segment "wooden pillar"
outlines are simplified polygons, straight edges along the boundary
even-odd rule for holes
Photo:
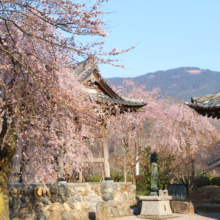
[[[78,182],[82,183],[82,172],[79,172],[78,175],[79,175],[79,179]]]
[[[104,124],[102,127],[102,131],[103,145],[104,161],[104,166],[105,180],[111,180],[110,173],[109,155],[108,149],[107,138],[107,131]]]

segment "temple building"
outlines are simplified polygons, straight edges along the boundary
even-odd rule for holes
[[[88,59],[77,64],[74,70],[74,74],[75,74],[79,82],[83,84],[88,92],[93,95],[98,103],[107,104],[117,105],[122,109],[128,109],[131,111],[142,111],[142,109],[141,108],[147,104],[142,100],[125,98],[117,94],[105,80],[101,75],[98,68],[98,64],[96,63],[88,63]]]
[[[220,119],[220,92],[218,92],[212,94],[194,98],[191,98],[191,103],[186,102],[184,103],[190,107],[190,108],[194,109],[197,114],[200,114],[204,116]],[[208,170],[212,170],[218,167],[220,167],[220,158],[217,158],[219,159],[213,161],[208,164]]]
[[[219,119],[220,117],[220,92],[218,92],[216,93],[204,96],[193,98],[191,98],[191,103],[185,102],[185,104],[196,111],[196,113],[206,116]]]
[[[116,93],[101,75],[98,68],[98,64],[90,61],[86,60],[79,63],[75,66],[74,73],[76,76],[78,81],[84,85],[88,93],[92,95],[95,99],[97,103],[101,104],[103,108],[109,108],[109,106],[117,106],[120,111],[119,113],[123,113],[123,111],[129,111],[129,112],[133,111],[137,112],[144,111],[143,106],[148,105],[142,100],[125,98]],[[94,163],[98,159],[98,160],[103,159],[105,177],[105,181],[111,180],[110,172],[109,156],[107,138],[104,124],[101,130],[103,142],[103,148],[104,158],[99,158],[95,158]]]

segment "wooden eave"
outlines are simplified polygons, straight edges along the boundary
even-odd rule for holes
[[[184,103],[190,107],[190,108],[194,109],[196,113],[201,114],[201,115],[216,118],[220,118],[220,92],[218,92],[216,93],[199,97],[195,98],[191,98],[191,103],[186,102]]]
[[[96,81],[106,93],[107,94],[112,98],[121,100],[121,98],[118,94],[114,92],[110,86],[109,86],[98,72],[95,68],[93,71],[93,75],[95,76],[96,80]]]

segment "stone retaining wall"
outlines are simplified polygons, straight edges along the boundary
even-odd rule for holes
[[[102,182],[98,183],[66,183],[53,185],[49,184],[45,186],[38,184],[33,184],[26,187],[21,183],[9,185],[10,201],[9,205],[10,209],[10,218],[24,219],[29,220],[61,220],[90,219],[103,220],[103,209],[106,213],[105,216],[124,216],[133,215],[133,210],[129,207],[137,205],[136,194],[136,186],[129,183],[107,182]]]

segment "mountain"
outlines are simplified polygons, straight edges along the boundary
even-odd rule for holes
[[[146,90],[150,90],[155,87],[159,87],[161,90],[162,97],[170,96],[187,101],[189,101],[191,97],[195,97],[217,92],[220,91],[220,72],[214,71],[201,69],[196,67],[179,67],[181,68],[172,69],[164,71],[158,71],[153,73],[149,73],[139,76],[132,78],[119,78],[121,77],[108,78],[107,81],[116,86],[122,85],[124,79],[133,79],[134,82],[139,85],[145,85]]]

